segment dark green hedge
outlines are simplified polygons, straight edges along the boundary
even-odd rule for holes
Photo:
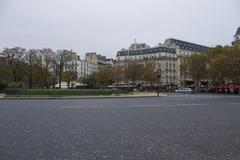
[[[115,91],[107,89],[24,89],[12,88],[8,88],[6,89],[5,90],[5,94],[8,95],[22,95],[27,96],[27,95],[31,96],[33,95],[37,95],[42,96],[40,95],[55,96],[89,96],[106,95],[110,95],[118,93]],[[122,91],[120,91],[120,93],[125,93]]]
[[[6,87],[7,89],[8,83],[4,81],[0,81],[0,93],[3,92]]]

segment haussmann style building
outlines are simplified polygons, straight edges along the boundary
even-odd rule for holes
[[[202,54],[206,53],[210,49],[209,47],[184,41],[171,38],[166,40],[165,40],[164,44],[160,44],[155,47],[151,47],[143,43],[135,43],[131,45],[128,49],[123,49],[117,52],[117,64],[122,65],[130,61],[133,61],[144,64],[149,63],[153,63],[155,66],[155,70],[158,71],[160,70],[161,74],[160,80],[161,86],[168,90],[175,89],[173,88],[184,86],[193,85],[191,77],[187,77],[187,79],[184,79],[180,72],[180,65],[182,57],[189,55],[196,54]]]
[[[240,44],[240,26],[237,30],[236,34],[234,36],[234,42],[233,40],[232,45]]]

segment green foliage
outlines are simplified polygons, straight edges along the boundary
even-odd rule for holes
[[[8,84],[8,88],[22,88],[22,86],[23,86],[21,82],[15,83],[17,82],[11,82]]]
[[[18,95],[20,93],[21,89],[19,88],[6,88],[4,91],[6,95]]]
[[[13,79],[13,77],[10,69],[9,66],[8,66],[5,64],[0,64],[0,81],[11,81],[9,80]]]
[[[106,67],[108,66],[103,66],[103,68],[102,66],[96,74],[96,79],[99,84],[104,87],[108,86],[107,85],[112,83],[114,79],[114,70],[111,68]]]
[[[73,81],[77,80],[77,72],[73,71],[67,71],[63,72],[63,80],[67,82],[68,86],[69,88],[70,86],[70,82]]]
[[[142,80],[143,78],[143,73],[144,65],[133,61],[129,62],[128,63],[125,67],[124,70],[124,72],[126,80],[131,81],[133,85],[134,83],[135,85],[135,81]]]
[[[240,46],[236,45],[234,46],[218,46],[214,48],[211,49],[208,53],[204,54],[196,54],[189,56],[183,58],[180,67],[181,74],[186,80],[186,77],[191,76],[196,83],[200,80],[206,80],[206,79],[210,80],[212,84],[224,83],[227,82],[240,83]]]
[[[232,81],[230,82],[239,83],[240,81],[240,46],[234,45],[236,46],[227,46],[221,47],[223,46],[216,46],[218,47],[212,49],[208,54],[209,58],[209,69],[208,67],[209,73],[209,77],[213,83],[222,83]]]
[[[155,81],[156,83],[156,73],[154,71],[155,67],[153,63],[147,63],[144,67],[143,71],[144,79],[144,80],[150,84],[152,86]]]
[[[183,76],[191,76],[193,80],[197,82],[199,81],[207,78],[207,56],[204,54],[194,54],[183,58],[182,63],[180,66],[182,68],[180,69]]]
[[[0,92],[4,91],[5,88],[7,88],[8,84],[6,81],[0,81]]]
[[[96,75],[95,71],[94,73],[90,74],[87,78],[83,79],[83,81],[86,85],[87,84],[88,87],[92,88],[96,88],[97,84]]]

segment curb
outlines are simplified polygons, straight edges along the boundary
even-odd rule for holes
[[[133,98],[155,98],[153,97],[157,98],[158,96],[113,96],[109,97],[111,96],[106,96],[98,97],[94,96],[96,97],[6,97],[0,98],[0,100],[56,100],[73,99],[116,99]],[[166,95],[160,95],[159,97],[163,97]]]

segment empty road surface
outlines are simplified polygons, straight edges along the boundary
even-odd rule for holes
[[[236,96],[212,95],[184,95],[172,94],[167,97],[142,98],[103,99],[73,100],[0,100],[0,159],[3,160],[240,160],[240,97]]]

